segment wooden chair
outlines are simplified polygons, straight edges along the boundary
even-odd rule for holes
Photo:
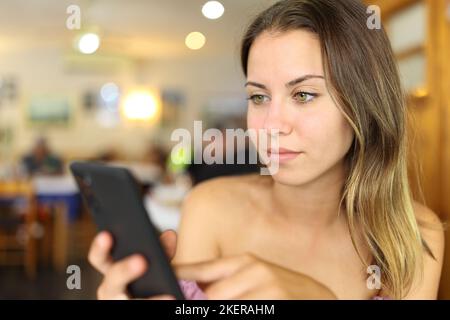
[[[26,182],[0,182],[0,265],[15,266],[21,265],[25,267],[25,272],[29,278],[35,278],[37,269],[36,231],[39,226],[37,218],[36,201],[33,190],[30,184]]]

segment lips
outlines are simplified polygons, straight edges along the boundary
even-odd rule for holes
[[[301,152],[288,149],[284,148],[280,148],[278,149],[270,149],[267,151],[268,157],[272,160],[279,161],[280,163],[282,162],[286,162],[295,159]]]
[[[285,148],[281,148],[275,149],[269,148],[268,151],[268,153],[276,154],[280,154],[297,153],[301,153],[298,151],[296,151]]]

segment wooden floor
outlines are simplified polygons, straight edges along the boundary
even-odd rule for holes
[[[74,289],[70,291],[67,287],[67,279],[68,275],[64,273],[56,272],[51,268],[39,268],[36,279],[32,280],[25,275],[22,268],[12,267],[0,267],[0,299],[18,299],[57,300],[91,300],[96,299],[96,291],[101,279],[100,274],[95,271],[86,261],[74,262],[81,268],[81,290]]]

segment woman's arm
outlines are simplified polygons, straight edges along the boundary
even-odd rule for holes
[[[190,191],[183,203],[181,214],[181,220],[178,235],[178,240],[176,252],[173,263],[178,264],[193,263],[220,258],[220,252],[217,238],[220,225],[220,215],[219,210],[224,204],[214,202],[220,202],[220,197],[217,196],[215,181],[200,184]]]
[[[176,266],[177,275],[181,278],[196,281],[202,284],[204,289],[204,293],[208,299],[219,300],[229,299],[256,300],[277,299],[288,300],[325,299],[337,299],[336,295],[328,288],[321,283],[306,275],[287,269],[266,261],[250,254],[242,254],[200,263],[180,265]]]

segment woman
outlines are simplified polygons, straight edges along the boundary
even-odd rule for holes
[[[377,297],[400,299],[436,299],[442,265],[444,241],[442,228],[420,228],[419,223],[440,225],[439,219],[431,210],[413,201],[408,183],[407,170],[406,110],[393,54],[384,30],[368,30],[366,8],[356,0],[288,0],[279,2],[259,15],[249,28],[242,43],[242,65],[247,78],[246,89],[249,97],[247,120],[249,129],[278,130],[279,150],[257,150],[279,158],[279,169],[270,176],[253,175],[218,179],[198,185],[185,200],[177,247],[175,233],[168,231],[161,236],[173,260],[179,278],[198,282],[209,299],[371,299]],[[99,290],[99,298],[127,298],[126,285],[145,272],[145,261],[137,255],[116,263],[111,262],[108,253],[113,243],[109,234],[101,234],[94,241],[90,254],[90,262],[105,275]],[[380,275],[381,287],[370,285],[368,266]]]

